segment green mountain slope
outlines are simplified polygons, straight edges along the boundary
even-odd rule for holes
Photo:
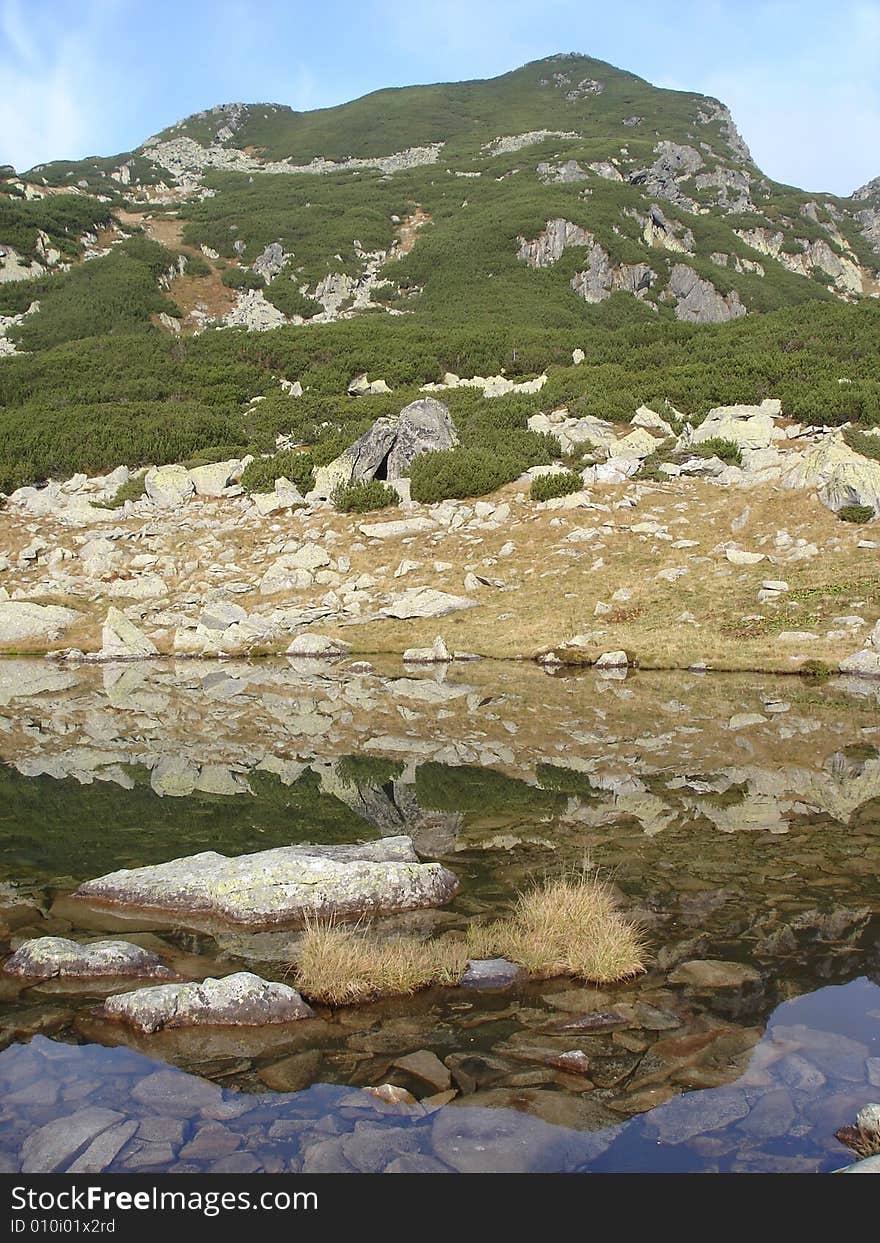
[[[272,448],[277,437],[339,447],[418,385],[454,373],[525,375],[556,366],[543,393],[489,401],[470,390],[454,395],[479,444],[553,399],[614,417],[629,417],[627,402],[667,398],[690,407],[787,391],[811,418],[872,421],[878,408],[875,335],[880,287],[880,191],[874,182],[851,198],[807,193],[772,182],[755,166],[724,105],[697,94],[666,91],[590,57],[563,55],[532,63],[494,80],[380,91],[340,107],[301,114],[276,104],[228,104],[188,118],[122,156],[50,164],[0,181],[0,429],[0,488],[57,472],[168,459],[178,453]],[[395,395],[348,398],[347,383],[361,370],[386,380]],[[138,412],[132,420],[108,419],[108,407],[122,403]],[[301,383],[305,396],[292,400],[277,380]],[[569,359],[576,346],[588,359],[575,373]]]

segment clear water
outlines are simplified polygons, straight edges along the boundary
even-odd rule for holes
[[[44,662],[6,661],[0,667],[0,943],[46,934],[88,938],[115,926],[112,916],[75,924],[64,898],[85,878],[213,848],[232,855],[293,841],[349,841],[403,832],[459,875],[462,889],[450,907],[396,921],[429,935],[501,912],[522,885],[591,860],[612,875],[624,902],[646,925],[653,960],[646,976],[597,991],[562,980],[535,982],[496,994],[449,988],[333,1013],[284,1029],[198,1031],[132,1038],[94,1017],[100,993],[51,983],[24,990],[0,983],[0,1160],[17,1169],[50,1130],[86,1107],[114,1110],[123,1140],[107,1169],[398,1169],[826,1170],[848,1163],[834,1132],[880,1094],[880,993],[877,986],[880,843],[880,722],[875,684],[695,675],[549,676],[530,666],[467,665],[442,674],[378,664],[373,674],[263,662],[174,662],[110,668],[53,669]],[[125,922],[125,933],[192,975],[252,969],[270,978],[287,977],[293,933],[199,932],[142,920]],[[358,1089],[391,1081],[427,1100],[445,1085],[419,1082],[393,1062],[421,1048],[434,1051],[451,1074],[452,1103],[391,1109]],[[758,975],[739,987],[695,987],[668,979],[679,964],[696,958],[748,964]],[[135,1087],[170,1063],[183,1076],[168,1102]],[[613,1011],[620,1022],[605,1029],[560,1030],[579,1015]],[[575,1048],[590,1060],[586,1077],[561,1072],[553,1060]],[[80,1149],[60,1161],[104,1160],[114,1145],[106,1137],[89,1159]]]

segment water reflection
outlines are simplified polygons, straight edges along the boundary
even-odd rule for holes
[[[843,986],[825,988],[777,1007],[741,1075],[728,1085],[678,1096],[627,1122],[591,1126],[589,1108],[563,1122],[565,1093],[543,1089],[544,1096],[560,1098],[556,1121],[535,1112],[541,1089],[524,1089],[506,1105],[390,1106],[361,1091],[320,1083],[298,1093],[244,1094],[165,1067],[131,1050],[59,1044],[41,1037],[0,1053],[0,1167],[8,1171],[304,1172],[749,1171],[813,1172],[838,1168],[849,1161],[832,1134],[876,1094],[880,1075],[880,988],[862,978]],[[552,1105],[542,1101],[540,1110],[552,1117]]]
[[[245,1168],[255,1152],[263,1168],[433,1168],[469,1168],[490,1150],[498,1168],[823,1169],[846,1163],[832,1132],[880,1092],[876,1036],[880,846],[880,764],[876,687],[843,679],[822,686],[791,679],[638,674],[623,681],[483,663],[441,672],[378,666],[368,674],[279,663],[185,662],[64,669],[33,661],[4,661],[0,674],[0,953],[36,935],[87,937],[118,928],[190,978],[248,969],[272,979],[287,976],[296,934],[194,929],[170,922],[73,909],[66,899],[81,881],[120,867],[155,863],[209,849],[232,855],[296,841],[339,842],[408,833],[424,857],[440,859],[461,877],[461,892],[448,908],[398,918],[388,924],[429,936],[499,912],[531,879],[579,865],[586,854],[612,874],[627,908],[643,918],[654,959],[638,981],[597,991],[560,981],[527,984],[496,994],[447,989],[345,1011],[325,1011],[293,1030],[166,1032],[139,1039],[95,1018],[96,985],[0,983],[0,1066],[9,1077],[2,1148],[16,1162],[27,1134],[85,1107],[114,1111],[122,1142],[109,1168],[155,1168]],[[193,1105],[165,1134],[157,1122],[133,1132],[124,1094],[155,1068],[155,1059],[190,1073],[187,1090],[240,1112],[220,1118]],[[358,1089],[393,1081],[428,1102],[443,1088],[410,1077],[394,1063],[425,1048],[440,1058],[458,1096],[438,1113],[388,1113]],[[559,1067],[559,1054],[580,1050],[589,1068],[581,1076]],[[195,1116],[233,1131],[210,1144]],[[687,964],[716,963],[701,981]],[[266,1091],[313,1085],[293,1096]]]

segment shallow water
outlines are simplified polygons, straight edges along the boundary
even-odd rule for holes
[[[83,879],[212,848],[231,855],[296,841],[338,842],[408,832],[423,856],[440,859],[462,879],[451,906],[394,920],[429,935],[500,913],[528,881],[580,866],[586,856],[612,875],[625,907],[643,919],[652,953],[651,969],[636,981],[595,991],[566,981],[535,982],[493,994],[451,988],[320,1017],[285,1029],[198,1031],[126,1039],[130,1050],[102,1048],[124,1036],[92,1016],[100,992],[49,985],[26,989],[0,982],[1,1153],[17,1169],[26,1137],[84,1107],[99,1104],[135,1121],[109,1169],[222,1168],[382,1169],[406,1158],[453,1168],[833,1170],[849,1158],[832,1134],[880,1093],[880,920],[880,721],[875,684],[709,675],[548,675],[529,665],[468,664],[442,673],[380,664],[367,676],[318,665],[192,661],[74,669],[26,660],[0,663],[0,949],[36,935],[92,936],[120,921],[71,912],[64,899]],[[156,949],[187,975],[250,969],[284,979],[295,933],[200,932],[143,919],[124,922],[124,935]],[[132,1082],[156,1071],[156,1058],[217,1082],[237,1104],[221,1125],[198,1097],[169,1140],[151,1139],[156,1100],[131,1107]],[[388,1110],[356,1088],[392,1081],[427,1099],[447,1085],[416,1080],[393,1062],[420,1048],[437,1053],[458,1095],[438,1112]],[[758,974],[738,987],[676,983],[675,967],[697,958],[747,964]],[[561,1031],[561,1023],[599,1011],[617,1016],[602,1028]],[[586,1076],[558,1070],[552,1060],[576,1048],[590,1061]]]

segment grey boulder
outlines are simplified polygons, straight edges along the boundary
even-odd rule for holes
[[[313,1017],[314,1013],[295,989],[277,982],[269,982],[250,972],[239,972],[219,979],[209,978],[199,982],[170,984],[140,989],[106,999],[102,1011],[103,1017],[125,1023],[146,1034],[161,1030],[206,1025],[231,1026],[260,1026],[273,1023],[285,1023]]]
[[[124,976],[172,980],[176,978],[175,973],[163,965],[157,954],[124,941],[105,940],[82,944],[61,937],[40,937],[21,945],[2,967],[5,974],[30,979],[83,979]]]

